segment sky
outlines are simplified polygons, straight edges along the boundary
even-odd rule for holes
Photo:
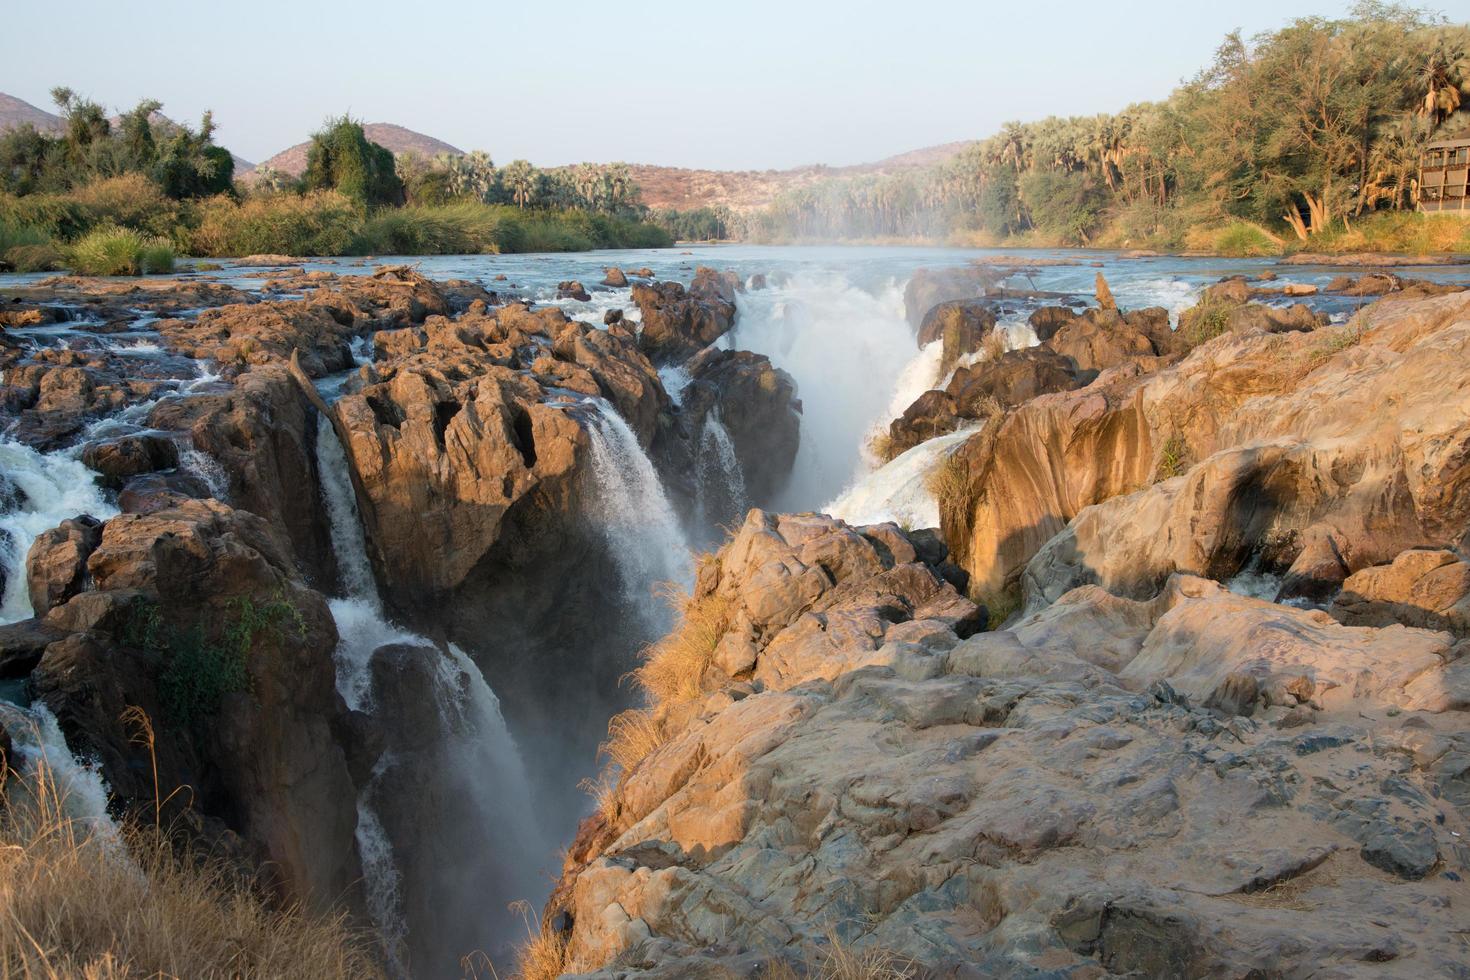
[[[206,108],[214,110],[218,142],[254,162],[303,140],[327,118],[347,112],[364,122],[395,122],[466,149],[486,149],[498,164],[522,157],[542,166],[613,160],[716,169],[767,169],[822,163],[837,166],[871,161],[916,148],[988,135],[1006,120],[1116,111],[1133,102],[1161,98],[1208,63],[1225,33],[1238,28],[1251,35],[1304,15],[1341,16],[1349,0],[1236,0],[1196,3],[1173,0],[1011,0],[1007,2],[746,0],[738,3],[611,2],[395,0],[253,0],[225,5],[203,0],[72,0],[63,7],[0,0],[0,90],[50,110],[49,89],[64,84],[112,109],[128,109],[143,97],[157,98],[173,118],[195,121]]]

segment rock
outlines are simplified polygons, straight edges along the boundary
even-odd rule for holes
[[[1048,306],[1035,310],[1028,318],[1028,323],[1036,334],[1039,342],[1047,342],[1061,328],[1076,318],[1078,314],[1068,307],[1058,306]]]
[[[104,485],[119,489],[129,477],[178,466],[179,459],[177,447],[173,440],[156,434],[145,433],[118,437],[104,441],[91,443],[84,447],[81,456],[82,462],[102,475]]]
[[[735,314],[734,289],[713,270],[700,268],[688,290],[677,282],[637,283],[632,286],[632,300],[639,308],[643,325],[639,341],[640,347],[655,364],[677,363],[690,357],[715,341],[733,326]]]
[[[187,432],[194,449],[215,461],[227,478],[229,500],[233,505],[259,515],[286,533],[311,582],[330,590],[336,580],[336,565],[316,467],[317,420],[283,365],[272,364],[254,369],[238,377],[232,390],[217,394],[202,394],[160,402],[149,415],[149,424],[158,429]],[[170,490],[189,493],[189,487],[175,484]]]
[[[971,301],[951,301],[936,305],[926,313],[919,329],[918,342],[921,347],[938,340],[943,344],[939,375],[946,376],[962,356],[979,351],[984,340],[994,329],[996,321],[995,313],[986,303]]]
[[[100,542],[102,535],[102,523],[87,514],[64,521],[57,527],[38,535],[29,549],[25,564],[30,602],[37,615],[43,615],[51,609],[64,603],[86,587],[88,580],[87,561]]]
[[[1317,294],[1319,290],[1317,286],[1312,284],[1294,283],[1287,283],[1282,288],[1282,293],[1287,296],[1294,297],[1298,297],[1309,296]]]
[[[1119,309],[1106,280],[1101,272],[1097,272],[1095,279],[1096,295],[1098,308],[1105,311]]]
[[[820,963],[834,904],[871,910],[840,935],[856,948],[886,951],[923,975],[1018,975],[1044,964],[1059,975],[1246,975],[1261,962],[1286,971],[1386,959],[1430,971],[1459,961],[1454,912],[1429,874],[1467,819],[1458,809],[1436,826],[1440,803],[1400,776],[1405,756],[1373,750],[1388,733],[1379,709],[1445,645],[1441,635],[1405,630],[1382,636],[1338,626],[1322,615],[1232,595],[1213,583],[1179,577],[1158,600],[1136,602],[1085,586],[1007,630],[961,636],[914,611],[903,564],[887,567],[836,521],[753,513],[701,576],[697,594],[737,602],[752,622],[718,639],[716,657],[742,669],[741,680],[713,665],[697,706],[655,708],[664,741],[625,774],[610,809],[584,823],[543,917],[567,930],[570,974],[658,976],[673,963],[681,975],[716,975],[775,945],[806,964]],[[1304,692],[1319,706],[1270,704],[1262,670],[1320,669]],[[1293,737],[1272,724],[1295,710],[1324,716],[1309,734]],[[1282,921],[1280,894],[1310,894]],[[832,575],[813,576],[806,558],[819,556]],[[1460,732],[1454,719],[1427,715],[1440,730]],[[1413,921],[1370,911],[1390,906]],[[1389,885],[1368,864],[1398,877]]]
[[[624,314],[622,309],[610,309],[604,315],[604,324],[610,326],[616,324],[620,324],[624,322]]]
[[[1470,566],[1451,551],[1436,549],[1409,549],[1395,556],[1391,563],[1362,568],[1347,578],[1332,605],[1332,614],[1347,625],[1384,627],[1396,623],[1428,629],[1448,630],[1460,636],[1470,635]]]
[[[1014,586],[1028,561],[1025,588],[1034,601],[1047,601],[1089,580],[1126,595],[1151,595],[1174,570],[1225,579],[1240,570],[1252,554],[1292,541],[1313,524],[1329,525],[1348,571],[1387,561],[1406,548],[1457,539],[1467,512],[1450,489],[1470,478],[1455,450],[1470,434],[1458,421],[1430,407],[1436,392],[1457,389],[1459,369],[1445,352],[1470,343],[1470,298],[1449,297],[1369,308],[1344,331],[1362,339],[1332,351],[1315,334],[1225,334],[1196,349],[1186,360],[1147,374],[1127,366],[1107,371],[1086,389],[1041,397],[1016,408],[995,431],[983,430],[959,451],[970,475],[971,512],[947,512],[946,538],[982,595]],[[1289,567],[1297,552],[1286,549],[1270,556],[1276,567]],[[1426,474],[1406,483],[1399,478],[1401,465]],[[1059,451],[1064,445],[1066,466],[1052,467]]]
[[[602,284],[613,287],[624,287],[628,285],[628,281],[626,276],[621,269],[614,267],[608,267]]]
[[[1136,311],[1123,315],[1114,310],[1090,310],[1063,326],[1046,342],[1046,346],[1070,360],[1076,373],[1094,377],[1103,370],[1132,361],[1173,353],[1173,334],[1169,328],[1167,312],[1161,309]]]
[[[584,302],[589,301],[591,297],[582,284],[576,280],[558,282],[556,297],[560,299],[569,298]]]
[[[939,304],[950,301],[974,299],[986,295],[988,289],[999,284],[1005,276],[1001,271],[976,265],[968,265],[953,268],[916,270],[905,287],[904,297],[906,317],[911,326],[917,331],[929,311]]]
[[[721,522],[742,518],[745,507],[768,502],[785,483],[790,474],[800,442],[800,407],[794,380],[785,372],[773,367],[767,356],[743,351],[730,351],[708,348],[685,365],[691,380],[682,392],[680,418],[688,428],[697,460],[703,453],[719,451],[715,446],[706,447],[703,429],[712,413],[728,435],[739,465],[747,497],[738,513],[724,513]]]
[[[204,310],[194,319],[161,320],[156,326],[171,348],[196,359],[211,359],[236,368],[282,362],[298,349],[309,374],[316,377],[348,369],[353,363],[349,342],[359,331],[354,317],[302,299],[215,307]]]
[[[1302,548],[1287,571],[1276,598],[1278,602],[1293,599],[1301,599],[1321,603],[1331,598],[1340,588],[1348,575],[1348,569],[1329,530],[1318,525],[1305,531]]]

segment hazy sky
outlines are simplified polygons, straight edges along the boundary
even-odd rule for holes
[[[0,0],[0,90],[50,110],[49,89],[62,83],[112,108],[129,108],[144,96],[160,99],[167,114],[188,121],[213,108],[220,142],[254,162],[302,140],[328,116],[347,111],[366,122],[396,122],[467,149],[486,148],[499,164],[521,156],[541,165],[618,160],[698,167],[757,168],[864,162],[923,146],[986,135],[1005,120],[1117,110],[1134,101],[1161,97],[1207,62],[1225,32],[1238,27],[1252,34],[1301,15],[1343,13],[1348,0],[1231,0],[1227,2],[1022,0],[1002,3],[749,0],[742,2],[477,2],[264,0],[219,5],[208,0],[72,0],[60,7]]]

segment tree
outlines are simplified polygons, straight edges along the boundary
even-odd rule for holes
[[[397,174],[392,151],[368,140],[360,124],[346,115],[330,122],[311,138],[303,184],[309,190],[332,189],[365,206],[391,206],[404,204],[405,197],[403,185]]]

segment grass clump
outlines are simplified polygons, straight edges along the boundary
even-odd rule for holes
[[[1233,221],[1211,233],[1210,251],[1221,256],[1238,257],[1260,257],[1281,255],[1284,247],[1282,240],[1255,223],[1244,221]]]
[[[23,225],[0,217],[0,269],[24,273],[29,272],[47,271],[62,267],[64,258],[60,250],[55,247],[49,234],[42,228],[32,225]]]
[[[74,816],[65,792],[42,757],[26,774],[10,772],[0,816],[0,891],[6,913],[0,916],[0,975],[38,980],[84,977],[94,980],[153,977],[381,977],[364,937],[350,928],[345,913],[315,916],[298,907],[272,908],[244,877],[222,859],[194,852],[151,825],[126,824],[119,830]]]
[[[174,263],[173,246],[165,239],[147,236],[133,229],[107,224],[92,230],[69,249],[69,262],[74,271],[83,275],[116,276],[132,276],[172,271]]]
[[[971,504],[970,491],[969,466],[961,447],[952,452],[930,472],[926,482],[927,488],[937,502],[942,524],[955,520],[969,510]]]
[[[1230,315],[1239,305],[1227,300],[1206,296],[1194,307],[1182,313],[1176,334],[1182,338],[1191,349],[1207,342],[1225,333],[1229,329]]]

